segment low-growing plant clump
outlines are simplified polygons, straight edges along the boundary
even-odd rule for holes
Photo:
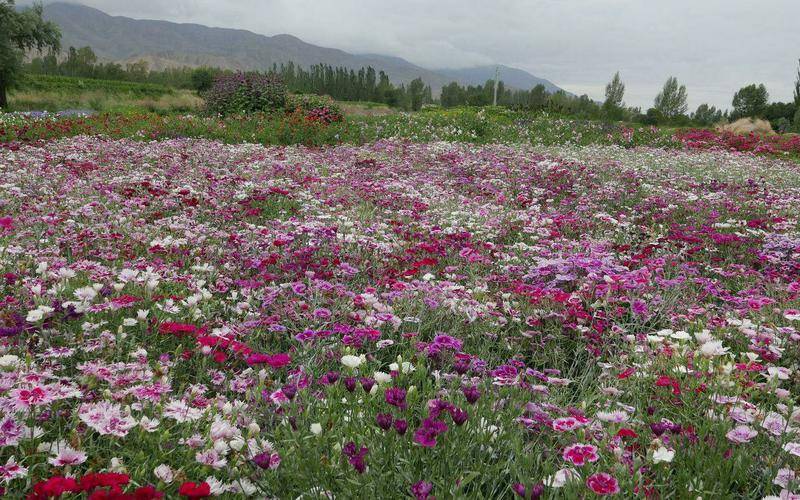
[[[233,74],[221,74],[216,77],[210,90],[204,94],[207,113],[221,115],[258,113],[267,113],[285,109],[287,96],[287,88],[280,78],[275,75],[252,72],[240,72]]]

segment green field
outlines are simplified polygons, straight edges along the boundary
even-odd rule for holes
[[[8,94],[12,111],[57,111],[67,109],[84,109],[98,111],[112,112],[141,110],[162,113],[195,111],[201,107],[203,101],[192,92],[155,84],[123,81],[103,80],[87,78],[26,74],[20,85]]]

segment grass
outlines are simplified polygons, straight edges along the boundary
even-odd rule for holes
[[[180,90],[155,84],[43,75],[26,75],[20,86],[9,94],[11,111],[47,111],[52,112],[68,109],[81,109],[102,112],[132,112],[138,110],[159,113],[198,111],[204,102],[192,92],[187,90]]]

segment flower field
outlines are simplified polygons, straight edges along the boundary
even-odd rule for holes
[[[306,498],[589,498],[613,494],[620,498],[798,498],[800,464],[800,165],[773,158],[725,151],[705,143],[684,149],[565,144],[497,145],[389,140],[321,148],[260,146],[184,138],[154,141],[79,136],[5,144],[0,150],[0,447],[0,480],[11,498]]]

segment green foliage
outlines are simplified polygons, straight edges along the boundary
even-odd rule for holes
[[[623,99],[625,90],[625,86],[620,77],[619,72],[616,72],[614,76],[605,89],[605,100],[603,104],[603,111],[605,116],[610,119],[619,120],[622,118],[624,105]]]
[[[40,4],[18,11],[13,0],[0,0],[0,108],[7,107],[6,91],[17,83],[25,52],[35,49],[42,51],[46,50],[57,51],[60,46],[60,33],[56,25],[42,19],[43,8]]]
[[[791,131],[795,113],[797,109],[793,102],[775,102],[767,105],[764,110],[763,117],[769,121],[775,131],[784,132]]]
[[[227,75],[220,75],[216,78],[212,87],[206,96],[206,105],[208,113],[221,115],[271,112],[284,109],[286,103],[287,91],[286,86],[280,78],[273,74],[264,74],[252,72]]]
[[[658,125],[667,121],[665,116],[659,109],[655,108],[649,108],[644,116],[640,119],[643,124],[650,125]]]
[[[704,126],[709,126],[722,120],[723,115],[722,111],[713,106],[704,103],[698,106],[697,110],[691,116],[692,120],[699,125]]]
[[[800,107],[799,105],[795,113],[793,121],[794,121],[794,131],[798,133],[800,133]]]
[[[42,57],[34,57],[29,64],[25,65],[25,73],[58,76],[71,76],[106,80],[146,82],[186,89],[196,89],[197,82],[192,81],[193,74],[196,70],[188,67],[172,68],[167,68],[160,71],[151,71],[145,61],[139,61],[128,64],[124,67],[117,63],[111,62],[99,63],[91,47],[86,46],[81,48],[69,47],[66,58],[59,61],[55,54],[49,54]],[[218,70],[210,70],[213,76]]]
[[[212,88],[214,80],[214,72],[211,68],[201,67],[193,70],[191,74],[191,81],[193,89],[200,93],[206,92]]]
[[[22,77],[19,83],[19,89],[28,91],[73,93],[97,91],[102,91],[113,95],[128,94],[138,97],[151,97],[155,98],[174,93],[174,89],[161,85],[123,81],[102,80],[87,78],[27,74]]]
[[[730,118],[734,120],[744,117],[764,117],[769,97],[766,87],[762,84],[758,85],[752,84],[742,88],[734,94],[732,103],[733,107],[733,111]]]
[[[654,106],[665,118],[672,119],[678,116],[686,113],[688,108],[686,87],[679,84],[677,78],[673,77],[669,77],[665,83],[662,90],[655,99]]]
[[[416,78],[410,82],[408,89],[409,108],[413,111],[417,111],[421,109],[425,92],[425,84],[421,78]]]
[[[798,68],[797,75],[794,87],[794,91],[793,95],[794,99],[794,105],[800,110],[800,59],[798,62]]]

